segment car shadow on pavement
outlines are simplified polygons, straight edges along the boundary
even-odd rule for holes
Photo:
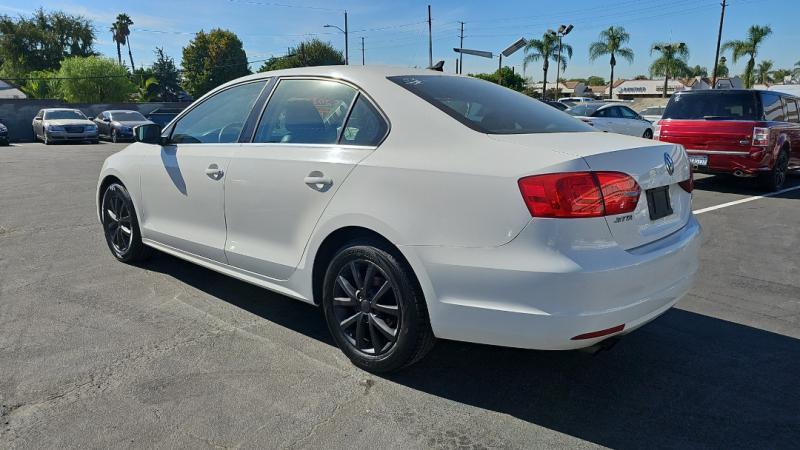
[[[440,340],[428,356],[413,367],[383,378],[431,395],[499,413],[601,445],[618,448],[667,447],[731,447],[794,448],[800,440],[800,340],[684,310],[674,308],[655,321],[623,338],[612,350],[593,355],[577,351],[563,352],[530,351]],[[196,288],[265,319],[333,346],[324,319],[316,308],[160,253],[146,268],[168,274]]]
[[[760,186],[757,178],[737,178],[731,175],[713,175],[694,178],[694,186],[696,190],[717,192],[722,193],[753,196],[769,194],[770,193]],[[794,175],[788,175],[784,188],[789,188],[800,185],[800,174]]]

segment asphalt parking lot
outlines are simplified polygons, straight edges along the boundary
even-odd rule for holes
[[[699,279],[689,295],[667,314],[625,338],[613,350],[595,355],[578,352],[535,352],[442,341],[422,363],[396,375],[381,378],[355,369],[333,344],[317,309],[162,254],[138,267],[117,263],[108,252],[95,216],[94,191],[102,160],[124,145],[60,145],[22,144],[0,149],[0,448],[52,447],[306,448],[359,447],[414,448],[659,447],[796,448],[800,435],[800,189],[698,214],[705,231]],[[753,184],[701,175],[696,182],[695,211],[762,194]],[[789,185],[800,187],[800,177],[794,176]]]

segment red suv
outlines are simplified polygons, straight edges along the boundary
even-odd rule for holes
[[[680,92],[672,96],[654,133],[654,139],[684,145],[695,171],[707,173],[728,173],[740,177],[759,177],[766,189],[777,190],[783,186],[788,171],[800,168],[800,98],[779,92],[750,90],[700,90]]]

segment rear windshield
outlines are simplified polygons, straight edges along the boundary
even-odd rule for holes
[[[574,116],[590,116],[595,112],[601,107],[605,105],[604,103],[596,103],[582,102],[584,103],[579,103],[566,110],[566,112]]]
[[[717,92],[713,94],[679,94],[672,97],[667,105],[663,115],[663,119],[730,120],[762,120],[762,115],[760,109],[757,92]]]
[[[56,110],[54,111],[46,111],[44,117],[45,119],[52,120],[75,119],[87,119],[80,111],[66,110]]]
[[[146,120],[144,116],[138,112],[132,111],[128,111],[124,112],[115,112],[111,113],[112,119],[116,121],[144,121]]]
[[[592,131],[592,127],[572,118],[549,106],[525,95],[489,82],[473,78],[435,75],[415,75],[413,76],[396,76],[387,78],[423,99],[473,130],[489,134],[523,134]]]

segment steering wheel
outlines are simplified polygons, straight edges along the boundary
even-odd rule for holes
[[[228,143],[235,142],[238,138],[241,133],[242,129],[242,123],[233,123],[223,126],[220,130],[218,136],[218,143]]]

